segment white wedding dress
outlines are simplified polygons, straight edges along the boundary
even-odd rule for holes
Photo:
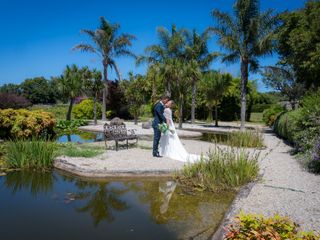
[[[167,131],[166,133],[161,135],[159,151],[160,155],[166,157],[176,160],[192,163],[200,160],[201,156],[190,154],[186,151],[179,138],[176,131],[173,120],[172,119],[172,112],[170,108],[165,108],[164,113],[165,118],[170,121],[169,122],[169,126],[168,126],[171,131]]]

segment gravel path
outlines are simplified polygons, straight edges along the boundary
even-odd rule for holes
[[[260,160],[260,165],[262,177],[260,181],[253,185],[252,190],[248,189],[238,195],[230,211],[226,217],[227,222],[242,210],[247,213],[261,213],[268,216],[278,213],[289,217],[301,225],[304,230],[320,230],[320,177],[303,170],[295,157],[290,154],[292,148],[276,137],[272,134],[265,134],[265,142],[270,150],[269,154]]]

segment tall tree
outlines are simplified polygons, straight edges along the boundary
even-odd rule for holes
[[[51,104],[56,102],[54,90],[50,84],[50,82],[43,77],[34,77],[36,78],[27,79],[21,83],[20,87],[22,91],[22,93],[31,103],[36,104]]]
[[[264,68],[263,77],[263,82],[268,86],[278,91],[280,91],[283,96],[285,96],[290,103],[292,109],[295,109],[299,99],[304,95],[305,91],[304,84],[297,81],[296,75],[294,71],[291,67],[285,66],[280,67],[278,66],[269,66]]]
[[[163,27],[159,27],[157,30],[159,42],[159,44],[151,45],[145,49],[145,56],[140,56],[137,61],[137,65],[143,62],[149,63],[149,67],[156,64],[156,68],[159,72],[159,74],[162,78],[165,89],[166,94],[171,95],[172,81],[172,72],[171,64],[174,59],[182,59],[183,57],[184,44],[183,29],[178,30],[175,25],[172,24],[171,31]]]
[[[191,123],[194,124],[195,122],[195,116],[197,84],[201,77],[201,72],[207,70],[210,65],[215,58],[219,55],[217,52],[210,53],[208,49],[208,45],[207,43],[210,37],[209,31],[205,31],[200,34],[194,30],[191,32],[186,30],[184,33],[186,41],[184,52],[186,60],[189,62],[189,65],[193,71],[191,71],[192,75],[191,79],[192,89],[191,117]]]
[[[215,119],[215,126],[218,127],[218,107],[221,101],[223,96],[230,85],[232,80],[232,76],[229,74],[222,74],[218,72],[214,71],[210,71],[205,74],[200,82],[200,87],[205,96],[206,102],[209,112],[209,114],[212,114],[212,119]],[[214,118],[213,115],[213,107],[214,109]]]
[[[280,56],[280,64],[291,65],[295,72],[298,82],[305,84],[307,88],[315,88],[320,86],[320,23],[320,1],[316,0],[309,0],[305,2],[305,7],[302,9],[290,12],[286,12],[281,15],[281,25],[278,34],[278,52]]]
[[[104,17],[100,17],[100,27],[94,31],[84,29],[80,31],[89,36],[94,44],[80,44],[76,45],[73,49],[97,54],[101,59],[103,67],[103,74],[105,89],[103,92],[102,119],[102,120],[106,121],[106,98],[108,94],[108,69],[111,68],[115,69],[117,75],[120,81],[122,80],[121,74],[119,69],[115,61],[117,57],[127,56],[136,57],[129,49],[132,45],[132,41],[136,38],[133,35],[124,33],[120,34],[118,32],[120,28],[120,24],[112,24],[107,21]]]
[[[91,71],[88,70],[85,74],[85,80],[84,85],[85,91],[89,96],[93,97],[94,107],[93,105],[94,119],[94,123],[96,126],[97,122],[97,100],[100,94],[104,88],[104,85],[102,80],[102,76],[101,72],[95,69],[94,69]]]
[[[223,61],[234,63],[240,59],[241,81],[241,129],[245,130],[246,110],[246,100],[249,71],[257,71],[259,65],[258,58],[273,53],[275,42],[275,31],[279,17],[274,15],[272,10],[267,10],[266,12],[260,13],[259,4],[259,0],[236,0],[234,7],[234,16],[215,10],[212,11],[212,16],[216,21],[216,25],[210,29],[219,37],[218,42],[220,46],[224,48],[226,52],[223,57]]]
[[[148,88],[145,77],[141,75],[135,75],[135,77],[131,71],[129,74],[129,81],[123,81],[121,82],[121,86],[124,92],[124,94],[129,106],[129,110],[130,114],[134,117],[134,122],[137,126],[138,122],[138,118],[139,118],[142,105],[146,103],[146,96],[149,88]]]
[[[83,80],[85,77],[84,73],[88,70],[86,68],[80,69],[74,64],[70,66],[68,65],[67,64],[66,68],[63,73],[58,79],[58,86],[61,93],[65,98],[69,99],[69,105],[68,110],[66,116],[66,120],[71,120],[71,116],[73,104],[74,104],[75,98],[81,94],[83,90]]]

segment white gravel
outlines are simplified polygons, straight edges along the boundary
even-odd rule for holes
[[[295,157],[290,154],[292,148],[276,137],[272,134],[265,134],[265,142],[270,150],[269,154],[265,158],[261,158],[260,163],[262,177],[261,180],[254,184],[251,190],[245,194],[242,194],[237,197],[227,217],[227,222],[242,210],[247,213],[261,213],[267,216],[271,216],[277,213],[281,215],[288,216],[293,220],[300,224],[304,230],[320,230],[320,176],[315,175],[308,172],[302,168]]]

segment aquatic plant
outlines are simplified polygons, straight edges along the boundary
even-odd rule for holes
[[[247,130],[245,131],[235,131],[230,134],[227,143],[228,145],[236,147],[240,147],[259,148],[264,147],[263,138],[263,137],[262,133],[258,131]]]
[[[21,168],[42,169],[49,169],[52,167],[53,163],[55,147],[55,143],[48,141],[43,140],[34,138],[30,140],[20,140],[8,141],[6,145],[6,154],[4,158],[7,166],[10,168],[21,169]]]
[[[200,161],[195,163],[186,165],[181,172],[177,174],[177,178],[180,183],[195,190],[202,190],[215,191],[235,189],[247,183],[256,179],[259,171],[258,162],[259,153],[250,153],[242,149],[237,149],[232,147],[222,148],[216,146],[209,152],[208,159],[204,158]]]

